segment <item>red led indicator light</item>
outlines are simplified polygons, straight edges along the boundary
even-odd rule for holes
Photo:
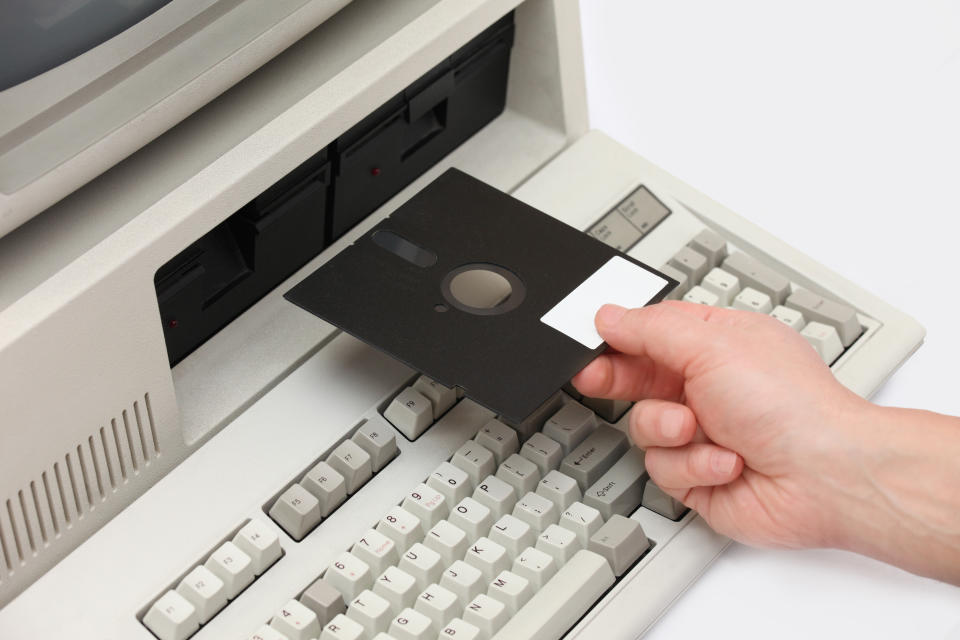
[[[168,325],[171,328],[176,328],[178,325],[178,320],[176,319],[173,319],[169,320]]]
[[[380,175],[381,171],[381,169],[377,167],[373,167],[370,172],[373,177],[376,177]]]

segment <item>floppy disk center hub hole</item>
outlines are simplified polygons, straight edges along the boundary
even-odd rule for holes
[[[519,277],[511,271],[498,265],[487,263],[473,263],[463,265],[452,270],[446,275],[441,284],[441,291],[444,298],[449,305],[462,311],[477,315],[495,315],[505,313],[518,307],[525,297],[526,289]]]

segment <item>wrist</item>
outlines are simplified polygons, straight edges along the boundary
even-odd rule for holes
[[[914,572],[955,582],[960,581],[960,429],[960,420],[924,411],[880,407],[865,401],[845,418],[849,438],[843,459],[836,461],[845,467],[837,485],[831,545],[880,559]]]

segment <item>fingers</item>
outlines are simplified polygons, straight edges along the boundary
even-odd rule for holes
[[[743,470],[743,460],[738,454],[714,444],[704,443],[693,443],[678,447],[652,447],[646,450],[645,465],[655,483],[666,491],[726,484],[736,479]]]
[[[648,357],[656,363],[676,373],[685,374],[698,359],[716,348],[717,334],[709,328],[707,321],[717,310],[706,305],[670,302],[630,310],[614,305],[606,305],[599,310],[596,316],[596,326],[599,333],[608,344],[621,353]]]
[[[594,360],[571,380],[575,387],[585,396],[633,400],[652,397],[674,400],[679,399],[683,389],[683,381],[680,376],[662,367],[657,367],[648,357],[613,353],[605,353]]]
[[[635,445],[644,449],[652,447],[676,447],[689,444],[693,439],[697,430],[697,421],[692,411],[684,405],[663,400],[650,399],[637,402],[630,413],[630,435]]]

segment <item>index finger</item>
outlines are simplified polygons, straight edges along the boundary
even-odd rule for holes
[[[705,305],[671,301],[641,308],[628,310],[615,305],[606,305],[597,312],[595,323],[600,336],[612,347],[622,353],[648,357],[656,363],[687,378],[691,375],[691,368],[717,347],[717,326],[710,326],[707,320],[719,310]]]

